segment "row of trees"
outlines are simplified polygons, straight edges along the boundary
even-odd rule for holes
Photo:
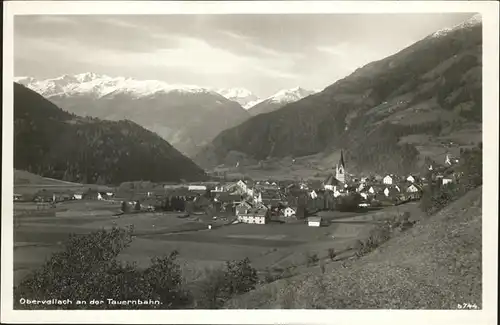
[[[257,271],[251,266],[249,258],[238,261],[227,262],[225,268],[208,270],[202,278],[190,288],[183,277],[181,268],[177,262],[178,252],[174,251],[163,256],[153,258],[149,267],[141,269],[134,263],[122,263],[116,259],[121,251],[131,244],[133,236],[133,227],[125,229],[115,228],[108,230],[100,230],[87,235],[71,235],[64,251],[54,254],[43,266],[32,273],[14,289],[14,303],[16,309],[148,309],[220,308],[229,298],[253,290],[257,282]],[[42,305],[28,305],[19,303],[21,298],[34,300],[69,299],[74,303],[60,306]],[[130,300],[158,300],[162,304],[126,305],[111,305],[106,303],[108,297],[117,301]],[[77,300],[84,301],[105,301],[100,304],[77,304]]]

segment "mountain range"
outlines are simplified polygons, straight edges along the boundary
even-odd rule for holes
[[[480,16],[476,15],[462,24],[436,32],[393,55],[381,60],[370,63],[356,70],[350,75],[334,83],[318,93],[286,105],[280,109],[253,117],[241,124],[222,132],[194,158],[199,165],[209,168],[234,164],[231,157],[237,156],[239,162],[247,159],[249,164],[259,161],[315,156],[327,157],[344,149],[348,168],[362,172],[398,172],[405,173],[421,170],[426,160],[440,160],[447,151],[458,151],[462,147],[481,141],[482,117],[482,25]],[[332,168],[334,164],[321,167]]]
[[[204,171],[156,134],[143,128],[135,123],[127,120],[115,121],[106,121],[95,118],[81,117],[64,111],[37,93],[19,84],[14,83],[14,168],[31,172],[46,177],[81,183],[118,184],[125,181],[145,180],[156,181],[195,181],[208,179]]]
[[[254,116],[257,115],[271,112],[283,107],[288,104],[295,102],[313,94],[317,92],[313,90],[307,90],[300,87],[296,87],[291,89],[282,90],[271,96],[265,99],[257,101],[252,103],[252,106],[248,110],[250,114]]]
[[[213,89],[206,87],[178,84],[170,84],[155,80],[137,80],[132,78],[114,77],[92,73],[82,73],[74,75],[65,75],[55,78],[38,80],[31,77],[16,77],[15,81],[35,91],[65,110],[78,115],[94,117],[111,120],[129,119],[157,133],[183,153],[189,156],[195,155],[201,147],[207,144],[223,130],[237,125],[248,119],[256,112],[266,112],[303,97],[310,93],[300,88],[282,91],[263,100],[244,88]]]

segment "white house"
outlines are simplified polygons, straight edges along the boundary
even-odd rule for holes
[[[214,189],[211,190],[211,192],[224,192],[224,186],[220,185],[216,185]]]
[[[103,200],[103,198],[101,194],[101,193],[98,192],[97,195],[97,200]]]
[[[321,217],[309,217],[308,220],[308,226],[313,227],[320,227],[321,225]]]
[[[262,208],[258,209],[253,209],[245,214],[238,215],[237,219],[239,222],[251,224],[264,224],[266,223],[267,215],[267,209],[263,209]]]
[[[283,212],[284,217],[290,217],[296,215],[296,213],[295,209],[291,208],[292,207],[288,207],[284,209]]]
[[[74,195],[73,193],[73,198],[76,200],[81,200],[83,198],[83,194],[79,193],[75,193]]]
[[[393,183],[393,177],[390,175],[386,175],[383,179],[383,184],[390,185],[394,184]]]
[[[414,184],[413,184],[409,186],[406,191],[409,193],[414,193],[419,192],[419,188]]]
[[[451,183],[452,183],[452,179],[448,178],[443,178],[442,180],[442,184],[445,185]]]
[[[309,195],[312,199],[316,199],[318,197],[317,193],[313,190],[309,193]]]
[[[407,181],[411,183],[415,183],[416,180],[414,176],[413,175],[409,175],[406,179]]]
[[[333,190],[334,194],[333,192],[335,198],[343,195],[343,192],[341,192],[335,187],[334,192]]]
[[[188,188],[189,191],[202,191],[207,189],[207,187],[203,185],[189,185]]]
[[[362,192],[364,193],[360,193],[360,196],[364,198],[366,200],[368,197],[368,193]]]

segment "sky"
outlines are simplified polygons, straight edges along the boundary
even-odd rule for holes
[[[453,26],[471,17],[473,13],[429,13],[423,14],[289,14],[179,15],[46,15],[16,16],[14,22],[14,68],[16,76],[27,76],[43,79],[86,72],[135,78],[142,80],[159,80],[175,84],[186,84],[217,88],[244,87],[260,97],[267,97],[280,90],[299,86],[308,89],[322,89],[366,64],[389,56],[440,29]]]

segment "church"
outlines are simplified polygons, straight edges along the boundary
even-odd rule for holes
[[[346,183],[348,180],[345,163],[343,155],[343,151],[341,149],[341,155],[338,163],[335,168],[335,175],[331,174],[327,177],[327,179],[323,182],[323,186],[325,190],[327,190],[336,191],[338,187],[339,188],[343,187]]]

